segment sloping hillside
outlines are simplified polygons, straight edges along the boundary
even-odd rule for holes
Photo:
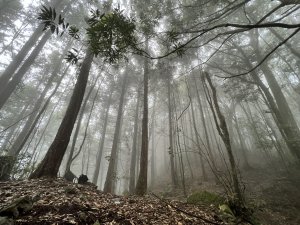
[[[4,221],[3,217],[10,218],[5,220],[6,224],[28,224],[32,225],[37,224],[132,224],[174,224],[178,225],[185,224],[225,224],[219,220],[217,215],[212,208],[191,205],[177,201],[165,201],[151,195],[144,197],[138,197],[134,196],[126,197],[122,197],[104,193],[97,190],[95,186],[70,183],[62,179],[52,180],[41,179],[37,180],[6,182],[0,183],[0,204],[2,220]]]

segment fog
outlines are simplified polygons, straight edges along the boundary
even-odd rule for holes
[[[82,173],[101,190],[119,195],[157,193],[178,198],[185,198],[197,190],[214,191],[244,203],[251,194],[258,195],[275,185],[290,192],[292,186],[299,188],[300,134],[300,54],[299,33],[300,27],[299,0],[263,1],[259,0],[241,1],[136,1],[66,0],[40,1],[0,0],[0,134],[1,180],[19,180],[46,177],[63,177],[74,183]],[[276,179],[287,179],[289,183],[278,185]]]

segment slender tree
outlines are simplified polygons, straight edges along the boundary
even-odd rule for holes
[[[5,86],[7,85],[9,81],[13,76],[15,72],[16,72],[23,61],[24,60],[31,49],[36,43],[40,37],[43,33],[44,25],[40,24],[35,30],[30,37],[26,42],[21,49],[6,68],[0,77],[0,82],[2,91],[3,91]],[[57,0],[53,0],[52,5],[52,7],[56,8],[60,6],[59,5],[63,3],[63,1]],[[48,35],[44,37],[44,42],[46,43],[50,36],[49,37]],[[42,48],[43,47],[39,47],[39,52]],[[1,9],[5,9],[5,7],[0,7]],[[41,41],[40,40],[40,45],[42,45]]]
[[[118,154],[118,148],[117,148],[121,131],[120,128],[121,128],[121,124],[123,112],[125,96],[127,86],[129,70],[126,70],[123,78],[122,85],[122,89],[120,95],[120,99],[117,117],[115,128],[113,143],[110,156],[109,159],[109,164],[107,172],[107,174],[104,186],[104,192],[114,193],[114,184],[116,180],[116,170]]]
[[[83,103],[81,107],[77,121],[77,124],[74,132],[71,146],[65,169],[65,174],[64,176],[67,180],[68,178],[73,176],[68,176],[72,174],[71,169],[71,165],[74,160],[76,155],[79,155],[79,149],[75,155],[74,156],[76,142],[78,138],[78,136],[84,115],[86,108],[87,103],[92,93],[97,82],[97,78],[90,88],[83,101]]]
[[[138,178],[136,186],[135,193],[138,195],[142,195],[146,194],[147,189],[148,169],[148,116],[148,91],[149,67],[149,63],[148,59],[144,59],[144,77],[143,84],[144,88],[143,107],[142,131],[142,143],[141,148],[140,165],[140,169]],[[149,44],[148,39],[146,36],[146,44],[145,50],[148,51]]]
[[[137,153],[137,142],[138,132],[139,114],[139,110],[141,94],[140,88],[138,86],[137,91],[137,96],[135,112],[134,121],[133,142],[132,140],[131,162],[130,165],[130,173],[129,192],[131,194],[133,194],[135,190],[136,172]]]
[[[67,148],[74,125],[82,102],[84,94],[88,79],[88,75],[90,70],[93,59],[93,53],[88,49],[85,58],[82,64],[72,96],[66,112],[54,140],[48,150],[44,158],[35,171],[31,174],[29,178],[38,178],[43,176],[56,177],[64,155]]]
[[[51,75],[47,81],[47,82],[35,105],[33,109],[33,113],[30,115],[25,124],[21,132],[10,149],[8,153],[9,155],[16,156],[18,155],[22,148],[21,142],[25,141],[26,143],[25,137],[30,135],[27,135],[30,127],[31,127],[37,115],[46,95],[48,91],[51,87],[53,82],[58,75],[60,71],[62,65],[62,61],[67,51],[70,47],[72,42],[70,41],[65,48],[61,56],[56,61],[54,58],[53,66],[54,68]],[[57,89],[60,84],[58,81],[55,90],[57,90]],[[63,75],[60,77],[63,78]],[[64,74],[67,72],[66,70]],[[60,81],[62,80],[61,78]]]
[[[219,104],[217,98],[217,94],[216,89],[212,83],[212,82],[208,73],[204,71],[203,78],[207,80],[208,86],[206,86],[208,92],[208,88],[209,86],[212,93],[211,101],[209,102],[211,110],[213,113],[214,119],[218,132],[224,143],[226,148],[230,164],[232,182],[233,184],[233,193],[236,195],[234,196],[237,200],[236,204],[240,206],[243,206],[244,202],[244,198],[242,193],[238,176],[238,171],[234,156],[232,150],[230,140],[230,138],[225,118],[220,109]]]
[[[171,173],[171,177],[173,186],[175,187],[178,185],[177,172],[176,174],[175,161],[174,144],[173,137],[174,133],[173,128],[173,110],[171,96],[171,74],[167,79],[167,85],[168,109],[168,113],[169,131],[169,153],[170,157]]]
[[[99,146],[96,158],[96,162],[93,177],[93,183],[96,184],[97,184],[100,171],[101,160],[102,158],[104,146],[106,135],[107,127],[108,123],[109,113],[111,105],[113,92],[113,85],[111,85],[110,88],[109,94],[106,107],[104,119],[104,123],[102,129],[101,137],[100,139]]]

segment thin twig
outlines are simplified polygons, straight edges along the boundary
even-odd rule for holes
[[[177,117],[177,122],[188,108],[189,108],[191,101],[189,101],[187,106],[186,107],[182,112],[178,118]]]
[[[2,133],[6,131],[7,130],[21,121],[29,116],[35,112],[37,111],[35,110],[31,112],[20,119],[18,120],[14,123],[4,129],[5,130],[0,131],[0,133]]]

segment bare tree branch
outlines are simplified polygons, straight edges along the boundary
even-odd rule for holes
[[[265,60],[281,46],[284,44],[296,34],[300,31],[300,28],[299,28],[294,31],[294,32],[281,42],[266,55],[265,56],[257,65],[248,71],[244,73],[239,74],[228,77],[219,76],[215,75],[218,77],[228,79],[228,78],[232,78],[241,76],[246,75],[258,68]]]
[[[182,49],[195,40],[207,33],[215,29],[227,27],[231,27],[240,28],[242,29],[238,29],[227,31],[219,34],[221,35],[234,34],[244,32],[252,29],[259,28],[264,28],[277,27],[289,29],[298,28],[300,28],[300,24],[295,24],[275,23],[254,24],[252,24],[247,25],[226,23],[227,24],[222,24],[209,28],[196,31],[190,31],[187,33],[200,33],[173,50],[161,56],[154,57],[150,57],[148,53],[146,57],[147,57],[151,59],[159,59],[164,58],[172,54],[177,52],[177,51]]]

